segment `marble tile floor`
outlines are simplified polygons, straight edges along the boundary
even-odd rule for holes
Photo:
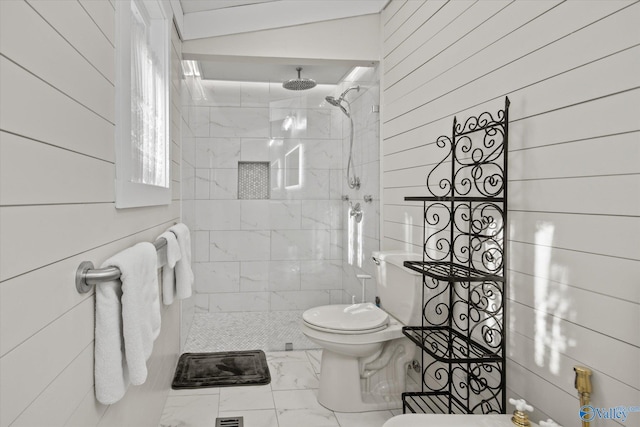
[[[160,427],[214,427],[216,417],[227,417],[244,416],[244,427],[381,427],[384,422],[393,416],[402,413],[402,409],[357,413],[342,413],[330,411],[317,403],[318,379],[320,368],[321,350],[304,350],[306,351],[266,352],[272,382],[265,386],[253,386],[210,388],[190,390],[172,390],[164,407]]]

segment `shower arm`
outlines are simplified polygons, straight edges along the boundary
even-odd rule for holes
[[[359,92],[360,88],[360,86],[358,85],[356,86],[354,86],[350,87],[341,94],[339,98],[339,102],[340,100],[344,100],[345,95],[352,90],[355,90]]]

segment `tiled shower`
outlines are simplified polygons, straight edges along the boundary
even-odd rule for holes
[[[360,303],[362,287],[355,274],[375,275],[369,254],[379,248],[379,88],[376,68],[357,67],[338,84],[321,84],[308,91],[288,91],[278,82],[240,82],[188,79],[183,104],[189,123],[183,122],[184,157],[183,162],[183,216],[192,231],[195,286],[194,307],[183,309],[186,336],[185,351],[224,351],[248,349],[283,350],[290,344],[295,350],[313,346],[300,334],[298,325],[303,311],[314,306],[352,301],[353,294]],[[354,124],[353,158],[356,172],[362,182],[361,189],[351,190],[346,184],[346,170],[349,151],[349,122],[344,113],[325,102],[325,96],[338,94],[356,84],[362,89],[348,97]],[[364,213],[359,224],[349,214],[349,207],[359,202]],[[374,283],[374,279],[365,281],[367,301],[374,300]],[[371,196],[372,201],[364,202],[364,195]]]

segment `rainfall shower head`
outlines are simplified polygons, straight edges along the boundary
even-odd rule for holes
[[[315,80],[306,78],[301,78],[300,73],[302,69],[301,67],[297,67],[296,69],[298,73],[298,78],[289,80],[283,83],[283,88],[290,90],[305,90],[310,89],[316,86]]]

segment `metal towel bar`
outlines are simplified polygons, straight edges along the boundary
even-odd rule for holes
[[[76,272],[76,288],[79,293],[86,293],[90,291],[93,285],[99,284],[99,283],[118,279],[121,273],[118,267],[111,267],[95,269],[93,263],[89,261],[83,261],[79,266]],[[160,238],[153,243],[156,249],[158,256],[158,268],[163,267],[167,262],[167,257],[166,248],[167,242],[165,238]]]

